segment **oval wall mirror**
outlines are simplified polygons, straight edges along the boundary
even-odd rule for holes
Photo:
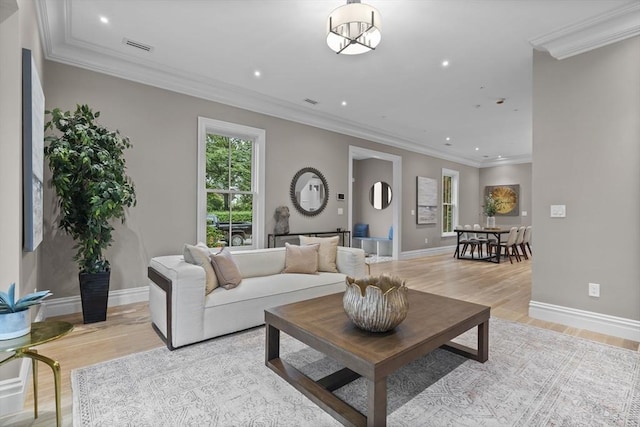
[[[392,198],[392,193],[391,186],[385,182],[380,181],[373,184],[370,190],[369,195],[370,204],[376,209],[381,210],[386,208],[390,205]]]
[[[326,206],[328,201],[328,186],[325,177],[317,169],[310,167],[305,167],[296,173],[292,180],[290,190],[291,201],[298,212],[306,216],[315,216],[322,212]]]

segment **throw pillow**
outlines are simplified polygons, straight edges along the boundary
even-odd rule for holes
[[[302,245],[319,244],[318,255],[318,271],[331,272],[338,272],[336,264],[338,241],[339,243],[339,236],[337,236],[326,238],[303,236],[299,236],[301,246]]]
[[[205,271],[206,284],[205,291],[205,296],[218,287],[218,280],[209,259],[209,250],[204,244],[204,249],[200,243],[196,246],[185,244],[183,250],[183,256],[186,262],[202,267]]]
[[[306,246],[302,246],[292,245],[285,242],[286,253],[285,256],[285,268],[282,273],[294,273],[313,274],[317,273],[318,267],[318,254],[319,244],[314,244]]]
[[[218,280],[220,286],[228,290],[236,287],[241,283],[242,277],[237,265],[233,259],[230,251],[227,247],[223,247],[219,252],[210,255],[211,265],[212,265]]]

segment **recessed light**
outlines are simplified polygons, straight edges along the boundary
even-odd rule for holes
[[[479,151],[479,147],[475,147],[475,151]]]
[[[342,101],[341,104],[343,106],[347,106],[347,102],[346,101]]]
[[[451,138],[449,137],[444,138],[447,140],[445,141],[450,141]]]
[[[444,67],[448,67],[449,65],[449,61],[447,60],[443,60],[442,62],[442,66]]]
[[[254,73],[254,75],[256,78],[261,77],[261,72],[259,70],[255,70]]]
[[[502,159],[502,156],[500,155],[498,155],[498,159]]]
[[[104,16],[100,16],[100,18],[99,18],[101,22],[105,24],[109,23],[109,19],[108,18]]]

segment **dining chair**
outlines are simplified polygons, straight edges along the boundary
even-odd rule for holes
[[[489,252],[488,243],[489,245],[489,240],[487,237],[478,235],[477,233],[473,233],[473,234],[472,238],[476,240],[478,243],[479,253],[481,258],[483,255],[483,247],[486,247],[487,251],[487,253]],[[482,227],[478,224],[474,224],[473,227],[474,231],[482,230]]]
[[[525,250],[525,246],[529,252],[529,256],[533,256],[532,255],[530,244],[531,238],[532,226],[527,226],[525,231],[523,243],[522,248],[524,252]]]
[[[469,243],[469,237],[467,232],[465,232],[460,234],[459,243],[456,247],[456,249],[453,256],[454,258],[459,254],[464,255],[468,247]],[[456,225],[454,229],[455,230],[461,230],[464,228],[460,225]],[[462,252],[460,253],[460,245],[463,245]]]
[[[471,249],[471,256],[473,259],[475,250],[479,243],[476,237],[475,238],[475,233],[471,233],[473,229],[471,225],[467,224],[463,226],[466,231],[467,231],[468,241],[466,246],[463,250],[462,255],[464,255],[466,251],[470,246]]]
[[[509,257],[511,264],[513,263],[511,256],[513,255],[519,262],[519,256],[517,253],[513,253],[513,247],[515,244],[518,232],[518,227],[512,227],[508,235],[506,242],[501,242],[498,246],[497,242],[490,243],[490,248],[495,247],[497,251],[496,254],[498,257],[502,256],[502,248],[504,248],[504,255]],[[511,248],[512,253],[508,252]]]
[[[525,259],[529,259],[528,258],[525,248],[524,250],[524,236],[526,231],[526,227],[522,226],[518,228],[518,232],[517,234],[516,241],[513,247],[514,250],[517,254],[520,259],[520,254],[519,249],[521,249],[523,253],[522,255]]]

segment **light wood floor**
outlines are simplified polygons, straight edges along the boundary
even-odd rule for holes
[[[389,262],[371,265],[371,274],[389,273],[406,279],[407,287],[491,306],[491,316],[528,324],[591,340],[638,351],[640,343],[533,319],[527,316],[531,290],[531,262],[493,264],[453,259],[449,254],[402,261]],[[71,370],[154,348],[164,345],[152,328],[147,303],[140,303],[111,308],[106,322],[83,325],[81,313],[55,318],[71,322],[75,325],[74,331],[61,339],[38,347],[40,353],[60,362],[62,370],[62,397],[63,425],[72,426],[72,393],[70,379]],[[16,415],[0,418],[0,425],[13,426],[55,426],[55,411],[52,373],[49,368],[41,364],[39,370],[39,401],[40,417],[33,421],[33,394],[29,392],[24,410]]]

